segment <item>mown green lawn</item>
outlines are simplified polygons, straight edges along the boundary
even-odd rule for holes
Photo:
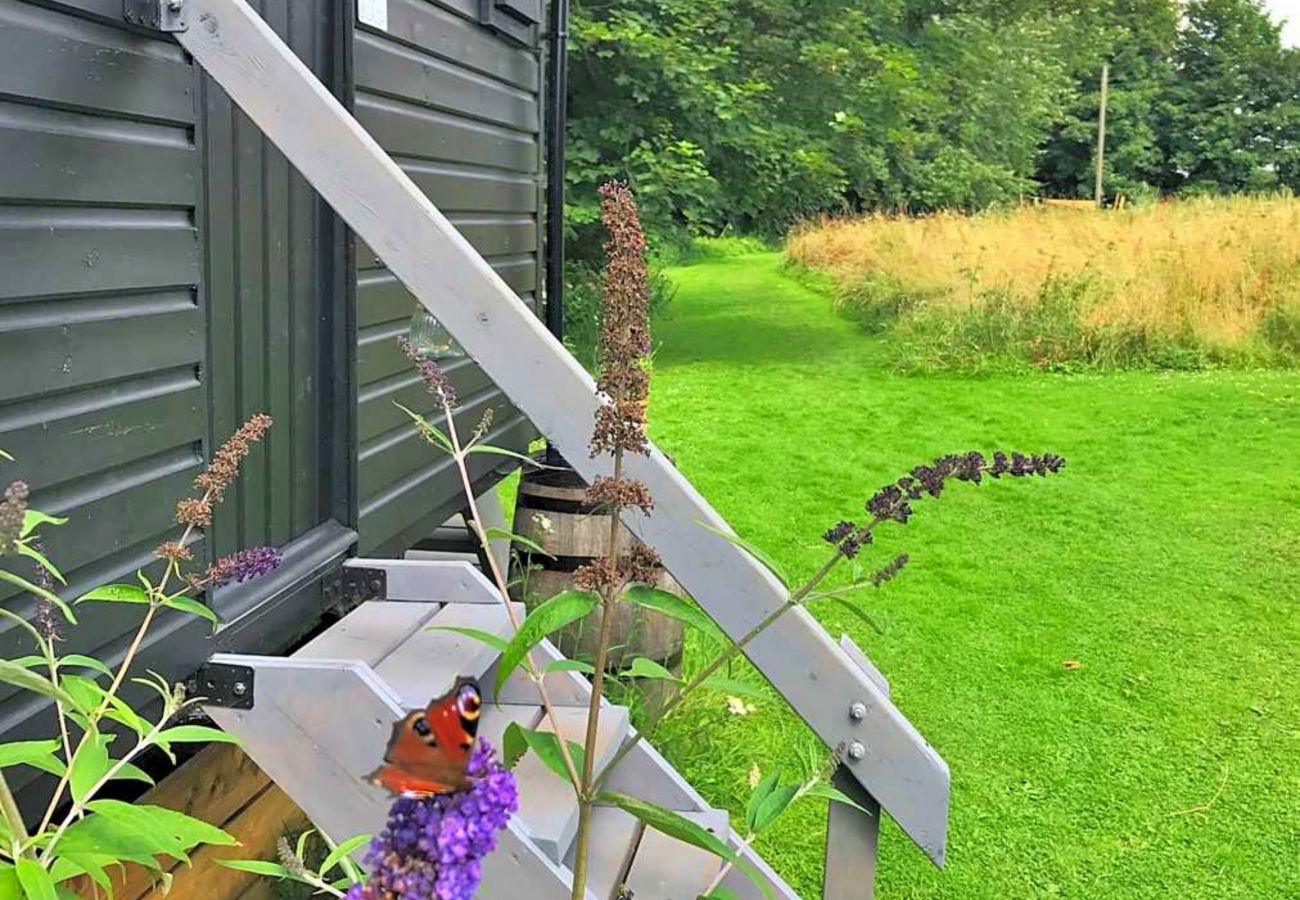
[[[832,632],[848,631],[890,678],[896,702],[950,764],[953,783],[948,867],[937,872],[891,822],[885,825],[879,895],[885,898],[1300,898],[1300,374],[1272,372],[1144,373],[970,379],[898,376],[883,368],[874,340],[832,312],[829,301],[784,276],[777,254],[761,254],[673,269],[680,292],[657,323],[651,432],[739,533],[760,543],[794,573],[809,573],[826,555],[818,535],[840,517],[853,517],[878,485],[943,452],[996,448],[1061,452],[1070,464],[1060,477],[952,487],[939,501],[922,501],[911,525],[890,530],[871,552],[880,563],[902,549],[913,556],[909,570],[862,602],[888,626],[882,637],[835,607],[814,610]],[[750,766],[792,765],[811,735],[773,696],[749,716],[730,715],[723,697],[701,695],[666,729],[668,754],[713,802],[741,810]],[[825,806],[811,803],[792,813],[758,846],[804,897],[819,897]]]

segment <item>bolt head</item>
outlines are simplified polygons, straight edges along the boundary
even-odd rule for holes
[[[860,741],[853,741],[848,748],[848,756],[854,760],[858,760],[864,757],[866,752],[865,747]]]
[[[242,682],[236,682],[232,689],[235,696],[241,697],[246,695],[248,689],[246,684]]]
[[[183,7],[183,0],[168,0],[168,8],[173,12],[177,12]]]
[[[867,710],[866,703],[859,701],[853,703],[850,708],[850,718],[856,721],[860,721],[865,717]]]

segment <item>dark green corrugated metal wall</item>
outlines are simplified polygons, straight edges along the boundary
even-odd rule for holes
[[[431,403],[394,347],[415,303],[364,246],[359,247],[287,162],[167,38],[120,25],[121,0],[0,1],[0,446],[20,459],[0,474],[30,481],[36,507],[75,514],[67,527],[49,530],[49,553],[70,575],[69,595],[150,564],[152,550],[170,531],[172,508],[217,442],[257,409],[272,413],[278,423],[196,551],[199,560],[255,543],[289,544],[292,554],[283,579],[220,593],[213,603],[231,624],[213,641],[190,620],[163,620],[144,662],[178,676],[195,668],[212,648],[274,652],[316,621],[322,605],[318,575],[344,553],[358,524],[364,553],[397,553],[459,505],[453,471],[406,431],[393,399],[427,410]],[[531,302],[538,279],[539,63],[534,29],[511,26],[520,41],[509,40],[478,23],[476,1],[389,0],[388,34],[339,21],[334,0],[263,0],[259,9],[321,77],[351,101],[350,68],[355,55],[357,116],[523,296]],[[487,406],[496,411],[495,442],[521,449],[533,431],[468,360],[453,368],[470,426]],[[62,649],[111,657],[122,650],[136,616],[120,606],[89,606]],[[48,722],[43,706],[0,685],[0,740],[37,736]],[[16,629],[0,625],[0,657],[25,652]],[[30,599],[0,591],[0,603],[28,615]]]

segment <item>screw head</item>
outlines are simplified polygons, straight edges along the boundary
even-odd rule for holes
[[[853,741],[848,748],[848,756],[854,760],[858,760],[864,757],[866,752],[865,747],[860,741]]]
[[[865,702],[857,701],[851,705],[849,714],[851,719],[858,721],[864,719],[867,710]]]
[[[236,682],[233,686],[232,690],[235,696],[241,697],[246,695],[248,689],[246,684],[243,682]]]
[[[168,8],[173,12],[179,12],[183,5],[183,0],[168,0]]]

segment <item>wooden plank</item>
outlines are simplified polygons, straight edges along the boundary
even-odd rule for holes
[[[478,736],[479,741],[486,741],[500,753],[503,743],[503,736],[506,729],[512,723],[528,728],[535,728],[543,715],[542,707],[535,705],[501,705],[487,704],[479,723]]]
[[[218,824],[226,823],[246,804],[270,786],[270,780],[242,750],[230,744],[213,744],[202,749],[196,755],[140,798],[140,802],[164,806]],[[119,900],[134,900],[152,890],[151,873],[138,866],[130,865],[114,877],[114,889]],[[93,885],[85,878],[68,883],[79,896],[94,897]]]
[[[152,204],[193,205],[198,183],[198,156],[184,128],[110,119],[0,101],[0,143],[7,164],[0,168],[0,196],[40,203],[64,202],[147,205]]]
[[[195,0],[188,6],[193,25],[177,39],[279,147],[330,204],[376,252],[588,481],[609,471],[608,460],[589,458],[587,449],[599,400],[591,377],[537,319],[410,179],[243,0]],[[748,646],[747,655],[829,747],[849,743],[860,727],[873,735],[867,753],[848,768],[937,864],[945,857],[950,778],[946,764],[805,609],[790,612]],[[657,501],[652,516],[628,515],[628,526],[661,554],[670,572],[729,635],[738,638],[784,604],[788,593],[771,572],[728,540],[689,524],[698,521],[725,531],[726,523],[656,448],[647,457],[631,456],[624,473],[645,483]],[[849,718],[845,707],[860,700],[868,710],[860,725]]]
[[[532,92],[538,90],[539,74],[536,58],[526,50],[505,44],[481,27],[424,0],[389,0],[387,36],[451,60],[468,68],[475,69]]]
[[[256,674],[257,703],[252,711],[208,707],[209,714],[227,731],[240,735],[247,751],[284,791],[296,799],[313,822],[338,841],[359,833],[377,833],[384,825],[391,798],[364,780],[380,759],[394,722],[405,712],[398,697],[366,665],[355,663],[218,654],[213,661],[253,666]],[[569,895],[569,874],[541,855],[515,819],[500,838],[497,850],[484,859],[482,897],[527,897],[539,900],[565,900]]]
[[[357,31],[355,45],[355,75],[357,88],[401,97],[410,101],[527,132],[535,132],[538,128],[539,109],[536,96],[440,59],[381,38],[367,31]]]
[[[543,764],[535,755],[530,753],[519,762],[514,770],[520,786],[520,809],[518,815],[535,843],[552,860],[559,861],[567,854],[577,828],[577,804],[572,787]],[[608,706],[603,708],[598,726],[596,757],[596,771],[600,771],[628,733],[628,710],[623,707]],[[556,714],[561,733],[566,739],[581,744],[585,736],[587,710],[579,707],[557,709]],[[544,718],[537,727],[543,731],[552,732],[550,721]]]
[[[235,900],[258,880],[271,880],[252,873],[234,870],[219,864],[221,859],[266,858],[274,855],[273,849],[277,839],[287,831],[304,827],[309,823],[303,812],[285,792],[275,785],[271,785],[223,827],[239,841],[239,845],[230,847],[202,847],[192,855],[192,867],[181,866],[172,870],[173,882],[170,892],[164,895],[161,891],[150,893],[150,900],[211,900]]]
[[[432,109],[390,97],[359,92],[357,100],[357,118],[390,153],[411,158],[488,165],[515,172],[533,172],[537,166],[537,141],[534,135],[509,129],[502,126],[470,121],[454,114]]]
[[[430,629],[452,627],[477,629],[508,639],[514,632],[504,606],[488,604],[447,604],[406,638],[375,666],[375,671],[399,697],[407,709],[424,707],[429,700],[449,690],[459,675],[481,678],[497,658],[497,651],[485,643],[457,633]],[[388,603],[379,605],[400,609],[411,604]],[[521,618],[524,614],[522,604],[516,604],[517,613]]]
[[[440,608],[436,603],[402,603],[366,602],[357,607],[323,633],[293,654],[295,658],[355,660],[374,667],[428,622]]]
[[[0,56],[6,63],[0,70],[0,94],[129,116],[188,124],[194,120],[193,83],[189,66],[175,47],[121,28],[112,28],[27,3],[6,3],[0,7]]]
[[[696,900],[722,867],[720,858],[648,827],[642,837],[627,878],[627,884],[638,900]],[[727,814],[722,811],[711,810],[684,814],[689,819],[725,841],[730,833]]]
[[[616,807],[596,806],[592,813],[592,837],[588,855],[588,884],[593,893],[605,898],[614,897],[623,880],[622,875],[630,866],[644,830],[636,818]],[[572,846],[565,859],[565,866],[573,869],[577,846]]]

